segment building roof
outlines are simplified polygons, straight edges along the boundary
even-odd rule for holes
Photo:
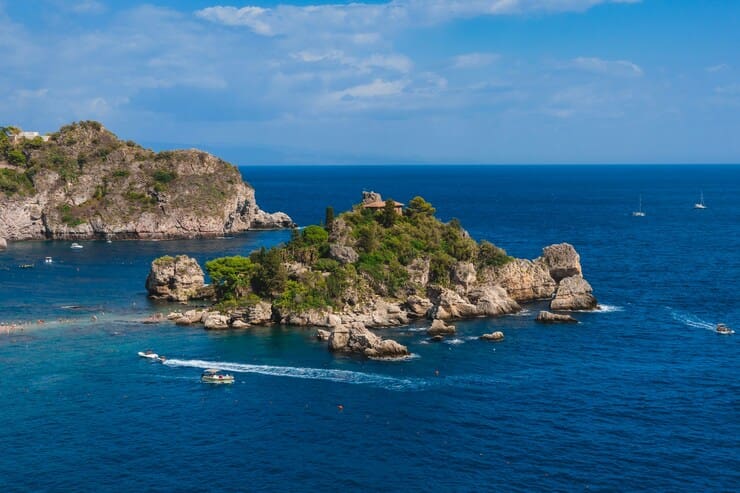
[[[365,208],[384,208],[387,202],[383,201],[375,201],[377,202],[372,202],[363,204],[364,209]],[[394,206],[397,207],[403,207],[404,205],[405,204],[395,201],[394,202]]]

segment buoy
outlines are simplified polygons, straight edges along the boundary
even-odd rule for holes
[[[343,411],[344,407],[343,409],[343,405],[339,404],[337,407],[339,411]]]
[[[435,370],[435,376],[439,376],[439,370]]]

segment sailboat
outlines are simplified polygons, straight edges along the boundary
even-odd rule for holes
[[[646,213],[642,210],[642,198],[640,194],[639,203],[639,207],[638,211],[636,211],[632,212],[632,216],[635,217],[645,217]]]
[[[700,198],[700,202],[694,204],[694,209],[705,209],[707,208],[704,202],[703,192],[702,190]]]

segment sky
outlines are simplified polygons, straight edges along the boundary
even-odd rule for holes
[[[48,133],[71,121],[96,119],[119,136],[157,149],[198,147],[215,153],[236,164],[375,164],[682,163],[740,163],[740,2],[723,0],[360,0],[354,3],[338,0],[151,0],[147,2],[90,0],[0,0],[0,123]]]

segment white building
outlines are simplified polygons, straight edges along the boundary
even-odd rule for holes
[[[14,143],[16,143],[23,139],[31,140],[37,137],[41,137],[41,139],[45,142],[49,141],[50,136],[46,135],[40,135],[40,133],[35,131],[22,131],[15,134],[10,135],[10,140]]]

